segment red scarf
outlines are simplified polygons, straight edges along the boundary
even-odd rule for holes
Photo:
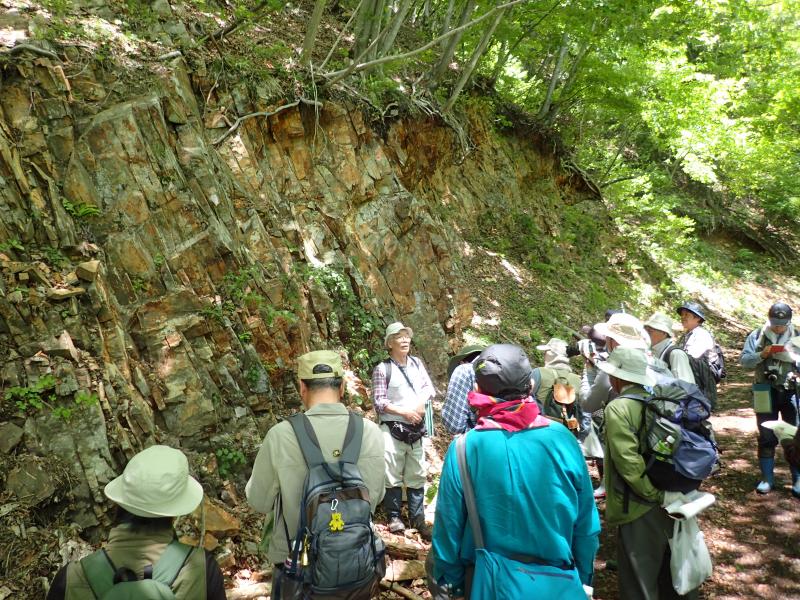
[[[510,432],[514,432],[528,429],[548,426],[551,421],[540,415],[538,404],[529,397],[507,401],[473,391],[468,394],[468,404],[477,410],[478,416],[476,429],[503,429]]]

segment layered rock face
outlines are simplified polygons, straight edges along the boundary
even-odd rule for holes
[[[244,86],[223,94],[178,58],[126,95],[89,56],[82,72],[67,73],[57,60],[23,55],[3,67],[0,89],[0,270],[0,380],[5,398],[0,412],[1,452],[30,456],[28,463],[16,465],[5,481],[20,498],[39,503],[70,497],[75,521],[83,527],[106,524],[102,487],[138,449],[157,441],[186,448],[201,474],[214,472],[213,452],[224,444],[250,452],[277,415],[299,405],[293,368],[296,355],[311,349],[337,348],[362,375],[380,353],[383,326],[397,319],[414,328],[417,351],[438,377],[472,317],[470,293],[462,271],[463,231],[473,228],[477,220],[515,207],[546,223],[556,204],[581,195],[580,184],[524,139],[500,139],[476,111],[470,120],[471,151],[467,154],[450,127],[430,118],[371,123],[359,108],[337,103],[301,103],[270,116],[247,117],[223,140],[238,115],[275,111],[285,101],[268,103]],[[63,466],[64,478],[35,485],[13,473],[48,471],[44,462]]]

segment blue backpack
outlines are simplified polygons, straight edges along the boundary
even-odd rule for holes
[[[667,491],[689,492],[698,488],[704,479],[710,475],[718,458],[717,446],[712,439],[712,430],[708,419],[711,413],[710,403],[697,386],[677,379],[668,380],[662,379],[653,389],[653,394],[646,396],[622,395],[642,402],[645,406],[638,432],[640,443],[639,451],[645,457],[647,474],[656,488]]]

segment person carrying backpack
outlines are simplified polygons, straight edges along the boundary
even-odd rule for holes
[[[248,503],[271,522],[267,556],[273,567],[273,599],[278,600],[317,597],[363,599],[375,597],[378,583],[385,570],[383,544],[372,526],[371,516],[384,493],[384,440],[376,424],[348,411],[341,401],[345,390],[342,360],[336,352],[323,350],[304,354],[297,359],[300,395],[305,411],[277,424],[269,430],[256,457],[246,491]]]
[[[188,546],[177,541],[173,525],[174,517],[192,513],[202,501],[203,490],[199,482],[189,475],[188,461],[180,450],[156,444],[140,452],[131,458],[121,475],[107,484],[104,489],[105,496],[117,505],[115,525],[110,531],[107,544],[101,549],[78,561],[70,562],[58,571],[47,595],[46,600],[119,600],[126,599],[149,600],[222,600],[226,598],[222,573],[212,554],[198,547]]]
[[[698,361],[705,360],[713,376],[714,383],[718,384],[726,375],[723,353],[719,345],[715,341],[711,333],[704,327],[705,317],[702,307],[697,302],[686,302],[676,309],[686,332],[677,345],[691,357],[698,360],[692,362],[694,378],[698,386],[705,386],[708,377],[697,369]],[[711,404],[715,404],[716,389],[712,392],[707,385],[705,391],[707,396],[715,396]]]
[[[784,302],[776,302],[769,309],[767,323],[752,331],[747,337],[740,358],[740,364],[745,368],[754,371],[753,400],[758,427],[758,455],[761,478],[756,487],[757,494],[768,494],[774,487],[775,450],[779,442],[773,431],[762,426],[762,422],[777,419],[779,415],[786,422],[793,425],[797,423],[798,413],[796,404],[792,401],[794,390],[792,385],[787,385],[787,376],[794,371],[795,357],[786,347],[797,333],[791,322],[793,310]],[[800,499],[800,469],[790,464],[792,479],[792,494]]]
[[[522,348],[509,344],[490,345],[473,363],[478,390],[469,393],[469,404],[478,414],[477,426],[452,442],[445,457],[438,493],[432,545],[434,597],[439,598],[443,588],[453,598],[544,598],[585,599],[584,585],[591,586],[600,526],[589,474],[577,440],[564,425],[543,417],[531,395],[531,365]]]
[[[426,479],[426,466],[422,437],[433,432],[426,431],[425,416],[435,392],[433,385],[422,361],[410,354],[413,331],[398,321],[387,326],[384,339],[385,346],[389,351],[389,358],[375,366],[372,377],[372,387],[373,401],[384,437],[386,489],[384,500],[384,508],[389,517],[389,530],[393,533],[402,532],[406,527],[400,517],[403,485],[407,492],[410,526],[416,528],[423,539],[430,540],[431,530],[425,521],[424,508],[424,486]]]
[[[671,578],[669,540],[673,531],[673,522],[663,507],[671,503],[679,492],[665,491],[656,487],[647,472],[649,457],[645,456],[644,436],[652,429],[655,413],[648,410],[642,399],[650,397],[649,391],[656,383],[656,378],[648,369],[648,360],[644,350],[620,346],[613,350],[606,361],[598,364],[598,368],[607,373],[616,396],[605,407],[605,451],[606,521],[609,527],[617,528],[619,597],[628,600],[667,598],[697,598],[697,589],[681,597],[674,591]]]
[[[546,345],[537,345],[537,349],[544,352],[544,366],[532,370],[533,386],[533,394],[544,416],[562,423],[580,439],[584,438],[588,431],[583,422],[581,377],[572,372],[567,352],[567,342],[558,338],[551,338]]]

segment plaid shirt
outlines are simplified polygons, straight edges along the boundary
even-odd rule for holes
[[[451,434],[460,434],[475,426],[475,417],[469,407],[467,399],[468,393],[474,389],[475,379],[472,363],[466,363],[456,367],[451,376],[449,381],[445,400],[441,415],[444,426]]]

